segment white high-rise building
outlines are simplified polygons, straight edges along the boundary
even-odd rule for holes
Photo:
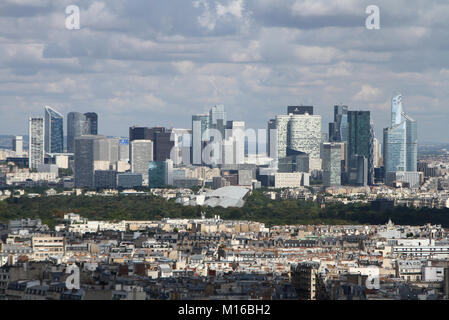
[[[13,151],[15,151],[16,156],[21,156],[23,153],[23,137],[21,136],[15,136],[13,139]]]
[[[278,158],[282,158],[286,157],[289,149],[293,151],[300,151],[308,154],[310,161],[310,170],[321,170],[320,148],[322,137],[321,128],[322,130],[322,118],[318,115],[311,115],[306,113],[301,114],[277,115],[275,119],[275,125],[277,132],[277,154]],[[273,147],[270,140],[270,149],[274,148]]]
[[[222,159],[224,164],[240,164],[244,163],[245,159],[245,121],[228,121],[225,132],[225,138],[223,142],[223,152]]]
[[[44,140],[44,118],[30,118],[29,121],[29,169],[38,169],[39,165],[44,164],[45,151]]]
[[[148,176],[149,162],[153,161],[153,140],[135,140],[130,143],[130,151],[131,173],[138,173],[142,174],[143,180],[143,185],[148,185]]]

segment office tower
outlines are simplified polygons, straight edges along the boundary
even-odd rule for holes
[[[275,147],[277,151],[277,157],[280,158],[286,157],[287,153],[288,141],[288,136],[289,122],[291,117],[288,115],[277,115],[275,118],[275,122],[277,137],[271,140],[276,140],[277,144]],[[270,148],[273,148],[272,144],[274,142],[270,141]]]
[[[360,168],[360,163],[364,162],[359,158],[362,157],[366,159],[366,166],[367,176],[366,174],[367,184],[372,185],[374,181],[373,150],[373,143],[374,135],[373,128],[369,111],[348,111],[348,144],[347,148],[348,170],[353,170],[351,175],[354,175],[355,168]],[[365,178],[363,177],[356,178],[352,176],[352,181],[361,181]],[[356,171],[362,174],[365,169]],[[361,185],[358,182],[357,185]],[[350,162],[354,161],[354,163]]]
[[[407,171],[412,172],[417,172],[417,166],[418,158],[417,160],[418,148],[418,139],[417,126],[417,122],[406,114],[403,115],[406,119],[407,126],[406,127],[406,167]]]
[[[267,130],[267,139],[266,137],[267,143],[267,148],[266,153],[267,151],[267,156],[273,158],[278,158],[277,151],[278,153],[277,146],[278,145],[277,138],[277,134],[276,119],[271,119],[268,121]]]
[[[134,126],[129,128],[129,142],[131,142],[135,140],[153,140],[153,136],[150,130],[150,128],[146,127],[140,127]]]
[[[287,110],[287,114],[304,115],[306,114],[313,115],[314,107],[312,106],[288,106]]]
[[[317,115],[310,115],[306,114],[304,115],[291,115],[288,123],[287,144],[288,149],[304,152],[309,155],[310,167],[311,170],[321,170],[320,150],[321,140],[321,116]]]
[[[409,116],[403,111],[402,100],[402,96],[398,95],[392,99],[391,116],[391,126],[384,129],[384,160],[385,174],[386,176],[391,172],[417,172],[417,122]]]
[[[172,141],[173,145],[170,151],[169,159],[173,161],[175,165],[179,165],[183,164],[190,165],[191,163],[191,149],[192,145],[191,141],[192,135],[192,130],[186,129],[173,128],[169,130],[171,134],[170,141]]]
[[[348,181],[350,185],[359,186],[367,186],[368,184],[369,169],[368,160],[365,156],[354,154],[356,155],[351,155],[348,168]]]
[[[341,105],[335,105],[334,108],[334,122],[329,123],[329,142],[346,142],[348,137],[348,107]]]
[[[342,156],[341,158],[342,150],[342,145],[339,143],[323,143],[323,186],[327,187],[336,186],[341,186],[341,166]]]
[[[159,132],[154,133],[155,139],[155,153],[154,160],[157,161],[164,161],[171,158],[170,157],[170,156],[172,149],[175,145],[175,141],[172,140],[172,132],[170,129],[169,131]]]
[[[169,183],[169,180],[168,182],[170,168],[169,167],[170,163],[166,161],[153,161],[149,163],[149,164],[147,176],[148,176],[148,184],[149,188],[162,188],[166,187]]]
[[[60,113],[48,106],[45,106],[45,114],[44,118],[45,124],[45,153],[64,153],[64,146],[63,123],[63,117]]]
[[[218,105],[213,107],[212,107],[209,113],[209,126],[211,129],[215,129],[219,131],[221,134],[223,139],[225,135],[226,118],[227,119],[226,113],[223,105]]]
[[[129,140],[127,139],[120,139],[119,144],[119,161],[129,161]]]
[[[30,118],[29,121],[29,169],[37,169],[40,164],[44,164],[45,152],[45,139],[44,130],[45,132],[44,119],[42,118]]]
[[[21,136],[15,136],[13,139],[12,147],[13,151],[15,151],[16,156],[22,155],[23,153],[23,137]]]
[[[374,137],[373,142],[373,164],[374,168],[378,168],[382,166],[383,165],[382,152],[382,146],[378,139]]]
[[[209,114],[198,114],[192,116],[192,161],[194,165],[198,165],[202,164],[202,151],[204,147],[209,140],[209,137],[206,137],[206,132],[209,128]]]
[[[165,160],[165,174],[166,184],[169,185],[173,185],[173,164],[174,164],[173,160],[169,159]]]
[[[269,128],[276,128],[275,134],[270,134],[270,152],[276,154],[278,158],[284,158],[289,155],[287,150],[296,151],[300,151],[309,155],[310,170],[321,170],[320,148],[322,140],[321,125],[321,116],[317,115],[311,115],[306,112],[302,114],[277,115],[274,120],[269,122]]]
[[[143,181],[146,186],[148,179],[148,168],[149,162],[153,161],[153,140],[133,140],[130,145],[130,153],[131,173],[138,173],[142,174]]]
[[[90,126],[89,121],[85,115],[77,112],[70,112],[67,116],[67,153],[74,153],[75,139],[76,138],[83,135],[90,135]]]
[[[227,121],[226,125],[225,134],[225,140],[223,141],[222,158],[224,164],[240,164],[244,163],[245,151],[245,121]]]
[[[402,102],[402,96],[398,95],[392,99],[391,123],[391,127],[384,129],[384,159],[385,173],[392,172],[400,172],[404,171],[415,172],[417,171],[417,123],[403,111]]]
[[[93,135],[98,135],[98,116],[97,114],[93,112],[88,112],[90,113],[85,113],[84,115],[88,121],[89,125],[89,129],[88,134]]]
[[[107,146],[107,141],[104,136],[92,135],[86,135],[75,138],[74,168],[75,188],[81,188],[86,187],[91,189],[95,188],[95,182],[94,178],[95,170],[95,161],[105,158],[104,151],[105,153],[104,146]]]
[[[117,163],[115,162],[119,161],[119,147],[120,139],[118,138],[109,138],[107,139],[108,145],[108,161],[112,164]]]

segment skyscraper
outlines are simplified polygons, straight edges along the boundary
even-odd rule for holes
[[[89,123],[89,134],[92,135],[97,135],[98,133],[98,116],[97,114],[93,112],[88,112],[90,113],[85,113],[84,115],[87,119]]]
[[[390,172],[417,172],[417,122],[409,116],[403,111],[402,100],[402,96],[398,95],[392,99],[391,116],[391,126],[384,129],[384,160],[385,172],[386,176]]]
[[[45,152],[50,153],[64,153],[64,145],[63,122],[63,117],[60,113],[48,106],[45,106],[45,117],[44,115],[45,123]]]
[[[209,114],[198,114],[192,116],[192,161],[194,165],[198,165],[202,164],[202,151],[205,145],[209,139],[204,135],[209,128]]]
[[[13,151],[15,151],[17,157],[23,154],[23,136],[15,136],[13,139],[13,143],[12,148],[13,146]]]
[[[172,132],[171,130],[165,131],[164,129],[164,132],[158,132],[154,134],[155,149],[154,158],[155,161],[166,161],[164,160],[170,159],[172,149],[175,145],[175,141],[173,140],[174,136],[172,136]]]
[[[226,125],[227,117],[224,107],[224,105],[218,105],[213,107],[212,107],[209,113],[209,126],[211,129],[215,129],[219,131],[224,139],[225,135],[225,129]]]
[[[323,143],[323,186],[327,187],[336,186],[341,186],[341,177],[342,145],[339,143]]]
[[[225,164],[240,164],[244,163],[245,151],[245,121],[227,121],[222,149],[222,162]]]
[[[153,153],[153,140],[135,140],[130,143],[130,153],[131,173],[138,173],[142,174],[143,179],[145,186],[148,182],[148,167],[150,162],[153,161],[154,156]]]
[[[95,174],[95,160],[102,159],[106,156],[100,154],[105,152],[101,146],[107,145],[107,141],[104,136],[92,135],[86,135],[75,138],[74,169],[75,187],[80,188],[86,187],[91,188],[95,188],[94,172]]]
[[[80,113],[76,112],[70,112],[67,116],[67,152],[74,153],[75,142],[75,138],[84,135],[90,135],[90,126],[89,121],[86,116]]]
[[[288,125],[288,148],[292,149],[296,151],[301,151],[307,153],[311,159],[320,159],[321,130],[321,116],[317,115],[310,115],[307,114],[303,115],[292,115]]]
[[[148,175],[148,184],[149,188],[162,188],[172,184],[173,182],[172,180],[173,162],[172,160],[167,160],[165,161],[153,161],[149,163],[147,177]]]
[[[30,118],[29,121],[29,169],[38,169],[39,165],[44,164],[45,151],[44,126],[44,118]]]
[[[153,140],[154,138],[150,130],[150,128],[146,127],[142,127],[134,126],[129,128],[129,141],[130,143],[135,140]]]
[[[357,164],[365,163],[359,158],[362,157],[366,159],[367,182],[370,186],[374,181],[373,150],[373,142],[374,136],[373,127],[371,122],[370,111],[348,111],[348,145],[347,150],[348,168],[354,168],[361,167],[352,162],[357,162]],[[355,177],[348,182],[354,181]],[[360,181],[360,177],[356,180]],[[363,171],[360,169],[359,173]]]
[[[378,168],[382,166],[383,165],[382,150],[382,146],[378,139],[374,137],[373,142],[373,162],[374,168]]]
[[[119,161],[129,161],[129,140],[127,139],[120,139],[119,144]]]
[[[267,130],[267,139],[266,137],[267,142],[267,146],[266,153],[267,151],[267,156],[273,158],[278,158],[277,151],[278,153],[277,144],[278,146],[277,138],[277,134],[276,119],[271,119],[268,121]]]
[[[346,142],[348,137],[348,107],[341,105],[335,105],[334,108],[334,122],[329,123],[329,142]]]
[[[300,151],[305,153],[309,156],[310,166],[310,170],[321,169],[320,148],[322,138],[321,127],[321,116],[317,115],[313,115],[308,112],[313,111],[313,107],[302,107],[302,110],[297,107],[289,107],[288,112],[294,112],[287,115],[277,115],[274,120],[270,120],[268,127],[272,130],[275,128],[275,134],[269,131],[269,151],[271,156],[276,155],[279,159],[288,156],[293,151]],[[291,110],[291,108],[298,108],[298,110],[295,109]]]

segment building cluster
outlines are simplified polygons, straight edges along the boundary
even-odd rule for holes
[[[283,188],[296,188],[318,183],[324,187],[351,186],[371,186],[377,184],[385,184],[392,187],[403,186],[416,189],[424,183],[424,173],[418,169],[417,150],[417,122],[404,112],[402,105],[402,95],[392,98],[391,117],[391,126],[384,130],[383,146],[374,135],[374,125],[369,111],[351,110],[345,105],[334,106],[334,122],[330,123],[328,133],[323,133],[321,116],[314,114],[314,106],[288,106],[286,114],[276,116],[268,122],[267,130],[253,130],[245,127],[245,121],[228,120],[223,104],[211,108],[208,114],[193,114],[191,129],[130,126],[128,138],[107,137],[98,133],[98,115],[93,113],[70,112],[67,116],[67,140],[64,139],[64,116],[49,106],[44,107],[44,117],[29,118],[28,154],[23,152],[23,137],[18,136],[13,140],[14,157],[7,157],[8,161],[41,173],[52,173],[62,169],[70,171],[74,187],[94,189],[105,188],[142,187],[159,188],[167,186],[186,187],[204,186],[208,183],[216,187],[241,186]],[[8,184],[29,180],[34,181],[47,177],[22,175],[8,180]],[[190,171],[209,171],[214,173],[198,172]],[[53,175],[48,181],[54,181]]]
[[[209,219],[166,219],[159,221],[91,221],[73,213],[67,213],[52,232],[39,220],[16,220],[0,226],[1,243],[0,258],[0,298],[10,300],[83,300],[210,299],[300,299],[307,300],[410,299],[431,300],[448,298],[449,282],[449,247],[448,230],[436,225],[414,226],[397,226],[392,223],[374,226],[331,226],[327,225],[307,226],[296,225],[267,227],[261,223],[245,221],[223,221],[219,216]]]
[[[41,186],[52,188],[60,187],[79,195],[78,189],[103,190],[156,189],[173,188],[195,188],[201,191],[194,197],[178,199],[184,204],[198,204],[203,202],[202,197],[209,191],[233,186],[254,189],[263,187],[273,189],[270,197],[350,202],[371,201],[382,198],[395,204],[422,207],[447,207],[449,186],[448,161],[437,157],[417,160],[417,123],[403,111],[402,96],[398,95],[392,99],[390,127],[384,130],[383,146],[374,136],[373,122],[369,111],[353,111],[343,105],[334,106],[334,121],[329,124],[328,133],[323,134],[321,116],[314,114],[314,106],[289,106],[286,113],[268,121],[268,130],[258,132],[245,128],[245,121],[228,120],[224,105],[213,106],[207,114],[193,114],[191,129],[134,126],[129,128],[129,137],[108,137],[98,134],[98,114],[71,112],[67,115],[67,138],[65,144],[63,115],[46,105],[43,118],[30,118],[29,124],[28,150],[23,149],[23,136],[13,138],[13,150],[2,150],[0,157],[0,188],[16,187],[23,188]]]

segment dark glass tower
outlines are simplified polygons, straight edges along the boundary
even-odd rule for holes
[[[98,135],[98,116],[96,113],[90,112],[92,113],[85,113],[84,115],[87,119],[89,123],[89,134],[92,135]]]
[[[355,161],[360,162],[360,157],[364,157],[366,159],[367,167],[367,183],[372,186],[373,182],[374,169],[373,162],[373,144],[374,134],[369,111],[348,111],[348,152],[347,156],[349,163],[349,168],[355,167],[360,167],[353,163]]]

